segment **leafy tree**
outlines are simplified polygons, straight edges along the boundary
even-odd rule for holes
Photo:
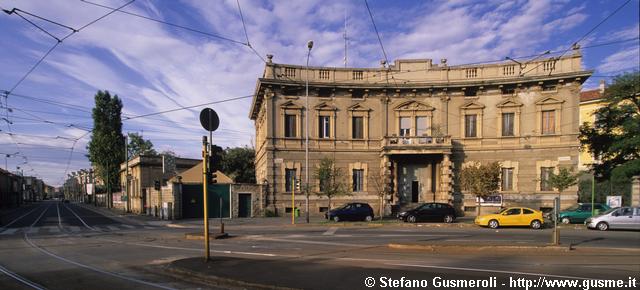
[[[254,162],[255,160],[255,153],[254,149],[247,147],[238,147],[234,148],[225,148],[222,163],[222,171],[237,183],[256,183]]]
[[[380,200],[379,201],[379,209],[380,219],[381,221],[384,215],[384,199],[387,194],[391,193],[389,187],[385,184],[386,176],[377,176],[373,175],[370,179],[373,186]]]
[[[475,164],[464,167],[460,173],[460,183],[463,190],[469,191],[477,197],[477,215],[480,215],[481,211],[481,207],[480,198],[485,198],[497,192],[500,185],[500,174],[501,168],[499,162],[492,162],[485,164]]]
[[[630,205],[631,191],[631,184],[630,180],[624,177],[613,177],[609,180],[600,181],[596,180],[594,193],[595,193],[594,203],[606,203],[607,196],[616,195],[622,196],[623,204]],[[579,202],[590,203],[592,194],[592,180],[590,174],[586,174],[579,179],[578,188]]]
[[[95,106],[92,111],[93,123],[94,124],[90,141],[87,146],[89,159],[99,176],[111,190],[115,188],[119,185],[119,166],[125,160],[124,147],[124,138],[122,134],[122,124],[121,117],[122,103],[117,95],[111,96],[108,91],[98,91],[95,97]],[[108,200],[111,201],[110,195]]]
[[[320,182],[320,191],[316,193],[319,196],[323,196],[328,198],[328,208],[331,209],[331,199],[337,196],[348,195],[350,194],[344,181],[344,174],[341,168],[335,167],[335,160],[328,157],[324,157],[315,171],[315,178]]]
[[[607,105],[595,111],[596,120],[593,124],[585,123],[580,127],[580,141],[582,146],[587,148],[592,155],[598,157],[600,161],[592,166],[598,180],[608,179],[611,175],[629,178],[640,173],[640,71],[623,75],[615,78],[613,84],[606,89],[604,101]]]
[[[152,142],[149,140],[145,140],[142,136],[137,133],[128,133],[128,137],[129,141],[127,150],[128,152],[128,158],[132,158],[139,155],[154,156],[158,155],[153,146]]]
[[[551,187],[558,189],[558,196],[561,202],[561,195],[563,191],[572,186],[577,184],[578,178],[578,174],[573,174],[572,170],[562,166],[559,170],[558,174],[553,173],[555,172],[550,172],[548,182]],[[561,204],[558,205],[561,207]]]

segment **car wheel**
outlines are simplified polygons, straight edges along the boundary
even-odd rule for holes
[[[454,217],[451,215],[446,215],[444,218],[444,222],[447,223],[452,223],[454,221]]]
[[[340,220],[340,219],[337,215],[333,217],[333,221],[335,222],[339,222]]]
[[[540,229],[542,225],[540,221],[538,220],[533,220],[530,225],[531,228],[534,229]]]
[[[596,225],[596,226],[598,230],[604,231],[608,230],[609,227],[607,223],[605,222],[601,222]]]
[[[561,223],[564,224],[570,224],[571,222],[571,220],[567,217],[565,217],[561,219]]]
[[[413,215],[409,215],[407,218],[407,222],[414,223],[416,222],[416,217]]]
[[[370,222],[374,219],[373,218],[371,215],[367,215],[365,218],[365,221]]]
[[[488,226],[493,229],[495,229],[499,227],[499,222],[496,220],[491,220],[488,222]]]

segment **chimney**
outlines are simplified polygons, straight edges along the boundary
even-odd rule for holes
[[[603,80],[600,80],[599,85],[599,91],[602,95],[604,93],[605,89],[605,84],[606,86],[605,80],[601,79]]]

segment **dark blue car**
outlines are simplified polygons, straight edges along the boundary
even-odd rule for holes
[[[332,220],[336,222],[349,220],[352,221],[371,221],[374,216],[373,210],[369,204],[365,203],[348,203],[337,208],[331,210],[326,213],[325,217]]]

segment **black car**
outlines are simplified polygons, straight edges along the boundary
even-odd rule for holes
[[[369,204],[365,203],[348,203],[337,208],[333,209],[329,211],[325,214],[325,218],[334,220],[335,222],[351,220],[356,220],[371,221],[374,216],[373,210]]]
[[[413,209],[399,213],[398,218],[403,221],[412,223],[420,221],[443,221],[447,223],[451,223],[454,222],[456,217],[455,210],[451,205],[443,203],[425,203]]]

